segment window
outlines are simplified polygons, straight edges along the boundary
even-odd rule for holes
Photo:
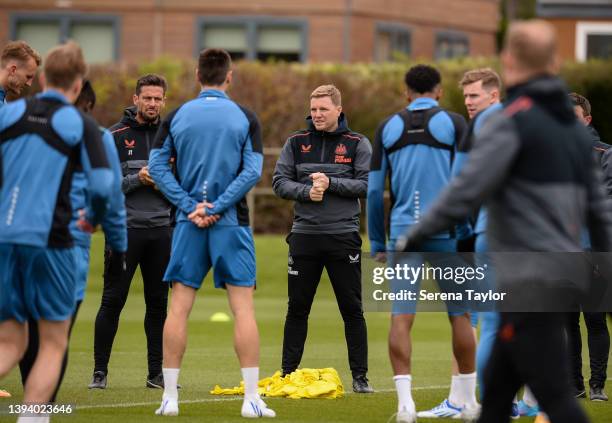
[[[593,58],[600,58],[605,59],[612,58],[612,23],[582,22],[578,22],[576,28],[576,60],[583,61]]]
[[[379,23],[376,27],[376,32],[374,58],[377,62],[391,61],[402,55],[410,55],[411,51],[411,35],[409,30],[405,26],[394,24]]]
[[[301,37],[301,33],[298,28],[287,26],[265,26],[263,25],[258,28],[257,51],[257,60],[267,60],[272,59],[286,61],[299,61],[302,42]]]
[[[87,63],[100,63],[113,61],[118,58],[118,26],[116,18],[90,15],[44,15],[16,15],[11,17],[11,38],[25,40],[42,55],[46,54],[51,48],[69,39],[73,39],[81,45]]]
[[[306,45],[306,25],[303,21],[283,20],[267,18],[227,18],[223,17],[213,18],[201,18],[199,22],[199,41],[197,45],[197,54],[203,48],[222,48],[228,51],[233,59],[296,61],[305,61],[307,56]]]
[[[212,25],[203,27],[201,43],[203,48],[224,48],[229,52],[233,60],[245,59],[248,48],[247,41],[246,29],[244,26],[236,25]]]
[[[437,60],[448,59],[465,56],[469,55],[469,42],[466,35],[458,33],[444,33],[438,33],[436,37],[435,54],[435,59]]]

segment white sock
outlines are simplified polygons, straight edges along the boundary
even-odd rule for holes
[[[164,368],[162,369],[164,380],[164,390],[163,397],[166,398],[178,400],[178,393],[177,386],[179,373],[180,369],[176,368]]]
[[[462,399],[460,389],[460,382],[459,375],[452,375],[451,382],[450,390],[448,398],[449,402],[453,405],[457,407],[462,407],[464,402]]]
[[[411,395],[411,382],[412,380],[411,375],[397,375],[393,377],[396,388],[398,397],[398,410],[400,411],[404,409],[411,411],[415,411],[415,405]]]
[[[31,415],[23,416],[25,415],[20,415],[17,420],[17,423],[49,423],[51,418],[47,415],[44,416],[40,415]]]
[[[457,377],[458,380],[457,385],[457,389],[459,392],[459,396],[461,400],[461,407],[467,406],[469,407],[477,405],[476,394],[476,372],[468,374],[459,374]]]
[[[523,398],[523,402],[529,407],[534,407],[538,405],[538,403],[535,397],[532,392],[526,384],[524,388]]]
[[[255,399],[259,398],[258,392],[257,390],[259,378],[259,367],[250,367],[248,368],[241,368],[241,371],[245,386],[245,399]]]

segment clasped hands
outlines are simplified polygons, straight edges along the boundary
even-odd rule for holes
[[[211,215],[207,214],[207,209],[213,208],[214,204],[206,202],[202,202],[197,204],[195,210],[188,215],[189,220],[193,223],[200,228],[207,228],[215,224],[219,220],[221,216],[219,214]]]
[[[310,199],[315,202],[322,202],[324,193],[329,187],[330,180],[325,174],[320,172],[316,172],[308,176],[313,180],[313,185],[309,192]]]

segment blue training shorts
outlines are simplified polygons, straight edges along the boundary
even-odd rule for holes
[[[76,271],[76,260],[74,248],[47,248],[13,244],[0,243],[0,321],[12,319],[22,323],[31,318],[35,320],[63,321],[71,317],[75,309]]]
[[[453,239],[427,239],[421,246],[420,250],[424,252],[456,253],[456,241]],[[394,301],[392,307],[392,314],[416,314],[418,300],[405,300],[401,301]],[[392,292],[399,292],[403,290],[413,292],[418,297],[421,285],[421,280],[416,281],[416,283],[410,284],[403,281],[397,281],[393,280],[391,282]],[[464,300],[462,301],[446,301],[447,311],[449,316],[459,316],[469,312]],[[453,281],[437,281],[440,292],[452,292],[458,290]],[[424,259],[417,253],[413,253],[409,255],[408,262],[400,262],[411,266],[421,266]],[[451,266],[455,266],[463,264],[460,259],[454,259],[449,255],[449,259],[430,264],[443,267]],[[396,241],[390,240],[388,251],[393,251]],[[393,262],[394,258],[393,254],[388,254],[388,264]]]
[[[83,301],[85,294],[87,284],[88,272],[89,270],[90,252],[88,247],[77,246],[76,248],[75,246],[76,266],[77,273],[76,278],[76,301]]]
[[[205,229],[200,229],[189,221],[177,223],[173,233],[170,261],[163,279],[168,282],[180,282],[184,285],[199,289],[210,268],[214,268],[214,283],[216,288],[225,288],[226,284],[249,287],[254,286],[256,277],[255,251],[253,237],[249,226],[215,226]]]

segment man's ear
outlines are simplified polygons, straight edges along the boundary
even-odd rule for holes
[[[138,95],[137,94],[133,94],[133,104],[136,105],[137,105],[138,97]]]
[[[592,121],[592,117],[590,114],[589,116],[585,116],[584,118],[586,123],[588,124],[586,125],[590,125]]]
[[[227,74],[225,83],[228,85],[231,84],[231,83],[233,79],[233,70],[229,70]]]
[[[44,72],[40,72],[39,75],[39,81],[40,85],[43,90],[46,88],[46,78]]]

